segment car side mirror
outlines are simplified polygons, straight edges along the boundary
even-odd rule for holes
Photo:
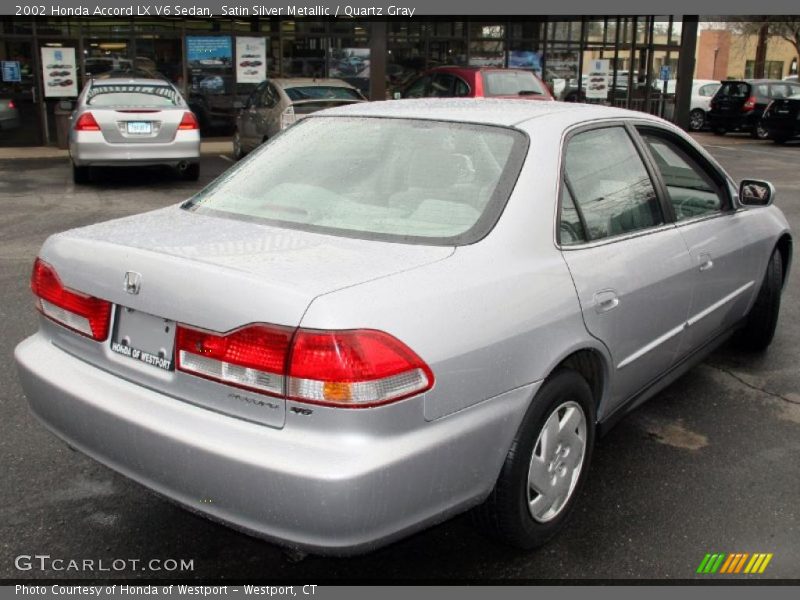
[[[759,180],[754,180],[746,179],[741,181],[739,191],[739,199],[741,204],[745,206],[762,207],[771,205],[774,200],[776,194],[774,186],[770,182]]]
[[[400,92],[394,92],[393,95],[393,99],[397,100],[402,99],[402,93]]]

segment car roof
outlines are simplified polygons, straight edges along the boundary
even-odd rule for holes
[[[661,122],[661,120],[648,114],[624,109],[587,104],[559,102],[534,102],[524,99],[458,98],[437,98],[435,99],[414,99],[394,100],[355,104],[327,109],[316,114],[320,116],[354,116],[400,118],[449,121],[492,125],[513,126],[535,118],[548,118],[559,114],[561,124],[569,125],[599,119],[622,118],[636,118]]]
[[[270,78],[269,81],[285,89],[288,88],[303,86],[317,86],[336,87],[353,88],[354,86],[340,79],[330,78]]]

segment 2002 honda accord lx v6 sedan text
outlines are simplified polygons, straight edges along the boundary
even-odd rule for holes
[[[674,126],[648,115],[601,107],[508,100],[414,100],[354,105],[318,112],[282,133],[184,204],[59,234],[47,239],[33,268],[32,287],[41,315],[39,331],[15,349],[21,380],[34,414],[54,433],[93,458],[192,509],[243,530],[304,550],[342,554],[368,550],[472,507],[489,530],[521,548],[541,544],[564,524],[589,467],[595,436],[626,411],[662,388],[734,332],[749,350],[763,350],[772,339],[793,246],[785,217],[771,202],[774,192],[768,182],[744,181],[740,190],[709,155]]]

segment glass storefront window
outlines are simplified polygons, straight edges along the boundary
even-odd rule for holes
[[[281,30],[285,35],[306,34],[323,34],[327,32],[326,23],[325,21],[293,20],[285,20],[281,22]]]
[[[470,24],[470,39],[497,39],[501,40],[505,38],[505,25],[500,23],[482,22],[474,22]]]
[[[135,41],[136,49],[134,60],[134,66],[143,72],[152,71],[154,77],[161,76],[175,84],[180,88],[183,88],[183,45],[180,38],[161,38],[157,36],[137,36]]]
[[[580,55],[580,48],[576,46],[556,45],[549,45],[544,55],[544,80],[557,99],[573,99],[568,97],[570,93],[578,89],[578,75]]]
[[[296,39],[283,39],[283,59],[282,72],[284,77],[324,77],[326,72],[326,38],[320,37],[300,37]]]
[[[430,40],[428,47],[428,68],[443,65],[454,65],[463,66],[467,64],[466,48],[466,44],[464,40]]]
[[[505,67],[505,43],[501,40],[479,40],[470,42],[470,52],[469,63],[472,66],[485,67]]]
[[[563,42],[580,42],[581,26],[580,21],[560,21],[548,23],[548,41]]]

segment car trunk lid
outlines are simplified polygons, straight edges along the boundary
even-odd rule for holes
[[[221,412],[276,427],[283,427],[286,406],[284,400],[225,385],[174,370],[174,361],[167,367],[119,352],[119,344],[126,335],[130,338],[130,347],[157,357],[159,348],[166,349],[163,358],[174,359],[172,347],[176,323],[214,332],[228,332],[254,322],[297,327],[314,297],[346,287],[441,260],[452,254],[453,248],[398,244],[328,236],[203,215],[172,207],[66,232],[48,238],[40,257],[54,268],[65,287],[113,302],[111,333],[107,341],[96,343],[71,331],[48,323],[47,331],[56,345],[103,369],[169,395]]]
[[[161,109],[139,109],[128,107],[105,107],[101,108],[91,108],[90,112],[99,126],[105,140],[109,143],[124,143],[128,144],[149,143],[167,143],[173,140],[185,113],[189,112],[188,108],[180,107]]]

